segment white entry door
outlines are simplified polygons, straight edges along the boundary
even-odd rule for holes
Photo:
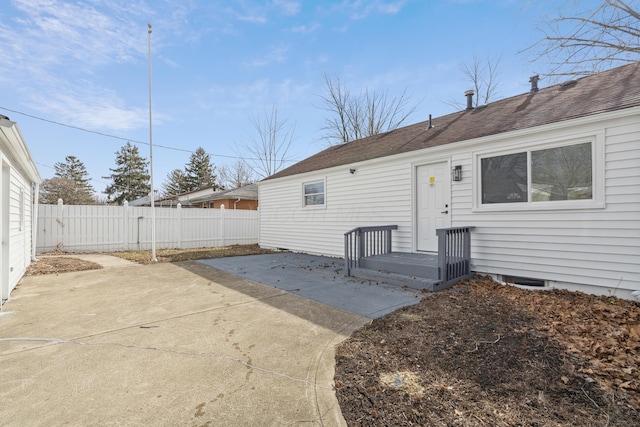
[[[416,172],[417,185],[416,204],[417,210],[416,214],[417,222],[417,242],[416,249],[420,251],[437,252],[438,248],[436,229],[449,227],[450,223],[449,215],[450,209],[450,176],[448,162],[443,162],[418,166]]]

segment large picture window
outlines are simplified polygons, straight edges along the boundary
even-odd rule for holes
[[[321,206],[325,204],[325,185],[324,181],[319,181],[317,182],[307,183],[303,184],[303,202],[304,206]]]
[[[481,173],[481,204],[514,203],[530,203],[576,200],[593,200],[593,177],[592,142],[583,143],[521,152],[504,155],[485,157],[480,159]]]

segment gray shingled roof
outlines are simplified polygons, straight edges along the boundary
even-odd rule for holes
[[[451,143],[554,123],[596,114],[640,106],[640,63],[634,63],[578,79],[572,84],[559,84],[541,89],[537,92],[523,94],[491,103],[484,107],[452,113],[432,120],[434,128],[427,130],[428,121],[422,122],[385,133],[328,148],[265,179],[266,180],[304,173]]]
[[[208,201],[226,199],[258,200],[258,191],[257,184],[250,184],[243,187],[239,187],[234,189],[223,191],[191,199],[191,203],[196,203],[204,201]]]

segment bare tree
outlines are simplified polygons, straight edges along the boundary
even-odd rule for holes
[[[461,63],[460,69],[465,77],[465,80],[471,84],[474,91],[474,96],[473,105],[476,107],[490,102],[498,95],[499,77],[499,71],[501,56],[496,59],[490,58],[482,59],[475,55],[470,63]],[[466,108],[466,102],[460,102],[461,96],[446,103],[458,109],[462,109]]]
[[[255,131],[255,135],[250,137],[250,143],[245,145],[245,149],[251,156],[246,159],[248,167],[260,178],[265,178],[279,171],[286,165],[287,159],[286,157],[294,138],[295,124],[289,124],[288,119],[283,120],[278,117],[278,107],[274,104],[269,112],[266,108],[261,112],[257,111],[255,117],[250,119]]]
[[[320,108],[327,111],[331,114],[326,119],[322,129],[325,133],[324,137],[330,145],[340,144],[370,136],[395,129],[401,126],[416,109],[418,105],[410,105],[410,100],[405,91],[398,97],[390,97],[387,91],[379,92],[366,90],[358,95],[353,95],[350,90],[343,85],[337,75],[333,77],[325,73],[324,75],[326,94],[321,96],[322,104]]]
[[[89,205],[97,203],[91,192],[85,186],[74,181],[73,179],[54,176],[53,178],[43,180],[40,189],[39,198],[39,202],[45,204],[56,204],[58,199],[62,199],[65,204],[70,205]]]
[[[230,189],[242,187],[251,184],[255,181],[253,172],[249,165],[243,160],[237,160],[236,162],[230,165],[223,165],[219,170],[219,180],[223,188]]]
[[[539,29],[543,35],[543,39],[528,49],[534,53],[534,61],[545,60],[549,65],[549,71],[545,74],[551,76],[579,76],[589,74],[619,65],[640,60],[640,8],[637,2],[625,0],[605,0],[594,10],[576,12],[578,2],[574,3],[570,14],[559,11],[557,16],[545,22]]]

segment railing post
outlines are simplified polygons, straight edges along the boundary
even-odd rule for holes
[[[469,274],[471,271],[470,265],[471,253],[471,228],[466,228],[466,230],[464,242],[464,257],[466,261],[467,259],[467,269],[466,274]]]
[[[439,280],[444,282],[446,279],[446,243],[446,229],[437,229],[436,232],[438,239],[438,272]]]
[[[345,262],[345,266],[346,276],[350,276],[350,260],[349,247],[350,249],[349,240],[351,235],[352,234],[348,233],[344,235],[344,246]]]

